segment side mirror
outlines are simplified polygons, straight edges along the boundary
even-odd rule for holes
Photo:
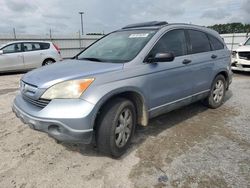
[[[165,52],[167,53],[158,53],[154,56],[156,57],[152,57],[148,58],[149,63],[162,62],[169,62],[173,61],[175,57],[174,58],[174,54],[170,52]]]
[[[239,43],[239,46],[243,46],[243,43]]]
[[[0,50],[0,55],[4,54],[3,50]]]

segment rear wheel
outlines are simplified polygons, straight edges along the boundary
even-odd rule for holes
[[[222,105],[225,97],[226,86],[226,82],[224,76],[222,75],[218,75],[215,79],[213,83],[211,88],[210,95],[204,101],[207,106],[211,108],[217,108]]]
[[[43,66],[49,65],[54,63],[56,62],[52,59],[46,59],[45,61],[44,59]]]
[[[117,158],[124,154],[128,148],[132,137],[134,133],[136,121],[136,115],[135,108],[132,102],[126,99],[120,98],[116,98],[112,102],[105,106],[100,115],[97,122],[96,137],[96,141],[98,149],[102,152]]]

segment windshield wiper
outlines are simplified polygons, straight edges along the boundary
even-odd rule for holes
[[[92,61],[103,62],[103,60],[97,58],[87,57],[85,58],[81,58],[78,60],[87,60]]]

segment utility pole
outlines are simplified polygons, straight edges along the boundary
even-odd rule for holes
[[[82,43],[81,38],[81,34],[80,29],[78,33],[79,35],[79,47],[81,51],[82,49]]]
[[[235,34],[235,30],[234,30],[232,38],[231,51],[233,51],[234,43],[234,39],[235,35],[234,37]]]
[[[52,41],[52,32],[51,27],[49,31],[50,40]]]
[[[84,35],[83,26],[83,16],[84,12],[79,12],[81,19],[81,27],[82,35]]]
[[[16,39],[16,32],[14,27],[13,29],[14,39]]]

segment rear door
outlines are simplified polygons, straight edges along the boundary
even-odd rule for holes
[[[24,52],[23,52],[25,67],[28,69],[30,69],[42,66],[43,58],[43,54],[40,47],[39,43],[31,42],[26,42],[28,43],[23,43],[22,46]]]
[[[213,55],[208,37],[206,33],[198,30],[194,30],[188,29],[187,31],[187,35],[189,39],[189,52],[192,56],[192,60],[193,78],[194,86],[193,90],[194,94],[198,94],[203,92],[206,93],[210,88],[211,80],[213,76],[213,72],[215,60],[217,57]]]
[[[0,55],[0,71],[9,71],[25,69],[23,55],[21,47],[21,43],[14,43],[16,44],[11,44],[2,48],[1,50],[3,50],[3,53],[4,54]]]
[[[158,53],[172,52],[176,58],[172,62],[167,62],[151,63],[146,65],[150,69],[151,73],[148,77],[149,88],[150,92],[149,96],[150,100],[150,108],[151,116],[157,115],[163,111],[166,111],[170,106],[174,105],[179,102],[183,102],[191,99],[193,84],[193,71],[191,65],[191,57],[187,53],[187,45],[186,38],[184,30],[180,29],[176,29],[167,32],[156,44],[153,48],[149,54],[149,56],[154,56]]]
[[[222,67],[226,67],[228,64],[230,67],[231,63],[231,53],[223,43],[217,38],[216,37],[209,34],[208,33],[208,37],[212,48],[212,55],[214,56],[213,60],[215,64],[215,66]]]

